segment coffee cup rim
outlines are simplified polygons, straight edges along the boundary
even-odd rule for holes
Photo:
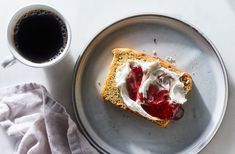
[[[54,8],[48,5],[42,4],[30,4],[32,5],[25,6],[17,10],[13,15],[8,25],[7,32],[8,48],[9,46],[10,51],[15,58],[22,63],[29,66],[34,67],[47,67],[55,64],[59,62],[65,57],[68,52],[70,46],[71,40],[71,31],[70,26],[68,22],[60,12],[59,12]],[[66,27],[67,33],[67,41],[65,46],[60,54],[55,58],[51,60],[46,61],[41,63],[34,62],[29,60],[21,55],[20,55],[15,46],[13,40],[13,34],[14,28],[18,20],[25,14],[30,11],[37,10],[37,9],[41,9],[44,10],[49,11],[57,15],[64,23]]]

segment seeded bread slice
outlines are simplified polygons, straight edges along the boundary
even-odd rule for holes
[[[111,64],[105,81],[103,86],[101,90],[101,95],[103,99],[125,110],[128,110],[142,117],[143,117],[142,115],[129,109],[125,103],[124,103],[122,98],[120,94],[119,88],[117,87],[115,79],[117,68],[129,60],[139,60],[143,61],[150,62],[158,60],[160,61],[160,65],[174,72],[181,74],[183,74],[181,78],[180,79],[184,84],[184,91],[186,95],[192,88],[192,79],[190,75],[180,70],[173,65],[165,61],[164,61],[157,57],[147,55],[141,52],[136,51],[132,49],[124,48],[117,48],[112,50],[114,56]],[[169,120],[152,120],[144,117],[144,118],[149,120],[163,127],[167,126],[169,122]]]

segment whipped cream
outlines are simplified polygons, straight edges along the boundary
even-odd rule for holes
[[[126,86],[126,80],[131,70],[130,65],[135,66],[140,66],[144,72],[143,75],[140,87],[139,88],[139,93],[143,93],[143,97],[147,98],[147,91],[149,87],[150,83],[151,84],[157,85],[160,90],[168,90],[170,98],[176,103],[183,104],[187,101],[185,97],[184,90],[184,85],[179,78],[184,74],[178,74],[165,68],[160,65],[159,61],[150,62],[146,62],[137,60],[132,60],[134,61],[129,61],[125,63],[117,69],[115,80],[116,80],[117,85],[120,89],[120,93],[122,97],[124,102],[128,107],[130,109],[133,111],[137,112],[143,116],[150,119],[155,120],[159,120],[159,118],[155,117],[152,116],[145,111],[141,106],[141,101],[137,99],[136,101],[133,100],[129,97],[128,92]]]

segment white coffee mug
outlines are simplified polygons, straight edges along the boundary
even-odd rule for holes
[[[10,66],[16,62],[17,61],[19,61],[26,65],[34,67],[45,67],[50,66],[57,63],[64,58],[67,53],[68,53],[68,49],[70,45],[71,39],[71,34],[70,27],[67,21],[66,20],[58,11],[51,7],[46,5],[39,4],[35,4],[33,5],[27,6],[19,10],[14,14],[9,23],[7,31],[7,35],[8,45],[10,50],[12,54],[6,57],[1,63],[2,67],[5,67],[3,68]],[[22,56],[19,51],[16,47],[14,41],[14,30],[17,23],[21,18],[23,16],[27,13],[34,10],[43,10],[51,12],[56,15],[62,20],[66,27],[67,33],[67,41],[63,49],[60,53],[59,55],[54,58],[44,62],[39,63],[31,61],[30,59],[26,59],[28,58]]]

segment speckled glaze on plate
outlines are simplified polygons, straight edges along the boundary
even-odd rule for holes
[[[220,125],[224,115],[227,103],[228,91],[228,82],[225,67],[219,53],[209,40],[200,32],[192,26],[175,18],[161,15],[146,14],[129,17],[121,20],[109,26],[99,33],[89,44],[78,61],[74,70],[73,89],[74,108],[77,116],[78,123],[85,136],[93,146],[97,148],[102,153],[126,153],[141,154],[162,153],[166,154],[179,153],[197,153],[203,149],[209,142],[215,134]],[[112,59],[112,55],[111,50],[118,47],[125,47],[132,48],[139,51],[143,51],[147,54],[153,55],[153,51],[157,51],[158,56],[164,59],[167,55],[176,58],[176,66],[192,75],[193,81],[193,89],[187,97],[188,101],[184,106],[185,112],[184,117],[178,121],[171,122],[169,126],[165,129],[155,125],[148,121],[129,112],[124,111],[109,103],[104,102],[100,96],[100,88],[103,83]]]

